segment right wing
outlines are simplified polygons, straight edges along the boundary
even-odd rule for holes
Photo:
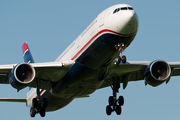
[[[24,61],[25,63],[16,64],[4,65],[0,65],[0,83],[3,84],[9,84],[9,79],[11,79],[11,85],[15,86],[18,90],[19,90],[25,86],[24,85],[20,83],[23,81],[23,83],[28,83],[28,86],[36,88],[37,86],[37,79],[40,83],[40,89],[43,89],[50,90],[52,86],[51,82],[58,82],[61,78],[65,76],[69,69],[75,62],[72,60],[63,61],[59,62],[53,62],[39,63],[35,63],[29,48],[27,44],[27,42],[26,42],[22,45],[22,49]],[[14,73],[16,70],[16,75],[14,75]],[[12,75],[11,71],[14,71]],[[18,80],[19,78],[19,82],[17,82],[17,78]],[[32,80],[33,78],[35,79],[33,80]],[[34,71],[35,68],[35,73]],[[17,68],[18,66],[18,70]],[[35,78],[33,77],[35,76]],[[16,80],[14,80],[15,78]],[[19,67],[20,66],[22,67]],[[17,83],[19,84],[16,84]],[[21,85],[21,88],[20,87]]]
[[[54,62],[38,63],[28,63],[35,69],[36,73],[35,79],[39,79],[41,83],[39,84],[41,85],[40,88],[43,89],[50,90],[51,86],[52,86],[51,82],[56,82],[60,80],[68,71],[69,69],[75,62],[71,60],[67,61],[59,62]],[[8,65],[0,65],[0,83],[3,84],[9,84],[9,76],[12,70],[16,64],[12,64]],[[36,81],[35,80],[28,86],[31,87],[37,87]]]

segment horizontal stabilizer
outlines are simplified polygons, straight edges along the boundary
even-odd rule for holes
[[[0,102],[26,102],[26,99],[22,98],[0,98]]]

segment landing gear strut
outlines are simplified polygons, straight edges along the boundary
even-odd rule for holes
[[[48,105],[48,102],[46,98],[43,98],[43,100],[40,94],[42,92],[42,89],[40,93],[39,85],[39,81],[37,79],[37,89],[36,90],[37,94],[37,98],[33,98],[32,101],[32,106],[30,110],[30,113],[31,117],[36,117],[34,116],[38,113],[42,116],[40,117],[45,117],[45,112],[46,114],[45,110]]]
[[[115,111],[117,115],[120,115],[122,111],[121,108],[124,104],[124,97],[123,96],[119,96],[118,100],[116,97],[117,97],[117,93],[120,92],[118,90],[120,87],[120,83],[118,78],[114,78],[116,79],[113,79],[113,85],[111,87],[113,91],[113,96],[110,96],[108,100],[109,105],[106,106],[106,113],[107,115],[111,115],[111,113]]]
[[[122,55],[123,49],[122,49],[124,46],[123,42],[122,44],[118,43],[119,44],[115,44],[115,49],[119,51],[120,52],[116,59],[115,58],[114,64],[120,64],[121,60],[123,62],[121,63],[126,63],[126,56],[123,55],[122,57]]]

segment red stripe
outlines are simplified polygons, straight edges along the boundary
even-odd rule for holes
[[[23,56],[25,52],[25,51],[29,49],[28,48],[26,41],[22,46]]]
[[[45,91],[43,89],[40,94],[41,94]],[[38,96],[34,97],[37,98],[37,97]]]
[[[81,50],[72,58],[70,59],[73,60],[87,47],[98,35],[99,35],[105,32],[108,32],[116,34],[122,36],[129,36],[134,34],[138,31],[136,31],[130,34],[121,34],[114,31],[107,29],[103,29],[105,30],[102,30],[99,32],[89,40]]]

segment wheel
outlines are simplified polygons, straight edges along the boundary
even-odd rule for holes
[[[32,106],[35,108],[39,107],[38,106],[38,103],[37,98],[33,98],[32,102]]]
[[[126,63],[126,56],[122,56],[122,63]]]
[[[45,112],[46,114],[45,109],[46,108],[42,108],[41,107],[40,112],[41,117],[45,117]]]
[[[106,109],[106,113],[107,115],[111,115],[112,111],[112,109],[110,105],[107,105]]]
[[[36,111],[34,107],[31,107],[30,111],[30,115],[31,117],[35,117],[36,113]]]
[[[116,114],[119,115],[121,114],[121,107],[122,106],[118,105],[116,107]]]
[[[114,100],[113,96],[110,96],[108,102],[109,100],[109,105],[112,106],[114,105]]]
[[[118,101],[119,105],[122,106],[124,105],[124,97],[123,96],[119,96]]]
[[[44,98],[43,101],[43,107],[46,108],[47,108],[48,104],[47,98]]]
[[[119,55],[117,58],[117,64],[120,64],[121,60],[121,57]]]

